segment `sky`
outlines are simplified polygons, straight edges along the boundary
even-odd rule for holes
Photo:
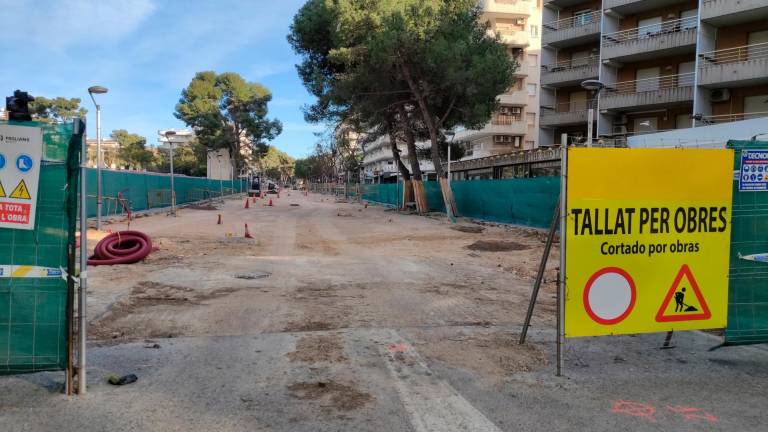
[[[95,137],[95,109],[87,91],[88,86],[101,85],[109,88],[109,94],[95,95],[102,108],[102,133],[106,138],[112,130],[123,129],[145,136],[149,145],[157,145],[157,130],[186,126],[172,115],[182,92],[197,71],[236,72],[249,81],[261,83],[272,91],[273,99],[269,106],[269,117],[283,121],[283,133],[270,144],[295,157],[308,156],[317,140],[313,132],[323,131],[323,126],[305,123],[301,107],[314,101],[299,80],[294,65],[299,61],[286,39],[292,18],[305,0],[0,0],[5,32],[0,40],[0,90],[6,97],[19,88],[35,96],[54,97],[77,97],[88,110],[88,137]]]

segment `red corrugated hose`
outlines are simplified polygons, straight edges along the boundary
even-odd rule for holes
[[[152,249],[152,242],[150,236],[138,231],[119,231],[108,235],[98,242],[95,248],[94,253],[88,260],[88,265],[96,266],[102,265],[131,264],[142,260],[148,256]]]

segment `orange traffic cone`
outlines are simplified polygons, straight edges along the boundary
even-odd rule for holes
[[[246,198],[244,206],[245,209],[249,209],[250,208],[249,203],[250,201]]]
[[[244,238],[247,238],[252,239],[253,237],[250,233],[249,228],[247,223],[245,223],[245,231]]]
[[[223,221],[222,223],[222,215],[220,214],[218,214],[218,220],[217,225],[222,225]]]
[[[273,202],[271,198],[269,200],[268,206],[273,206]]]

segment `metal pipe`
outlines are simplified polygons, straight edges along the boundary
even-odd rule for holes
[[[566,279],[566,218],[565,218],[567,207],[567,164],[568,148],[567,144],[562,144],[561,161],[561,185],[560,208],[560,258],[559,283],[557,301],[558,314],[557,317],[557,357],[556,376],[562,376],[564,361],[564,299]]]
[[[102,190],[102,154],[101,145],[102,141],[101,134],[101,108],[99,104],[96,104],[96,127],[97,149],[97,159],[96,163],[97,167],[97,216],[96,227],[100,232],[102,224],[102,205],[103,201]]]
[[[84,132],[82,138],[82,142],[80,166],[81,169],[80,188],[80,265],[78,297],[78,326],[79,334],[78,341],[79,345],[78,354],[78,394],[85,394],[87,386],[86,371],[86,350],[87,322],[86,317],[87,295],[87,269],[88,247],[87,230],[88,232],[87,217],[87,183],[86,179],[87,167],[87,146],[86,133]],[[83,120],[83,126],[85,131],[85,120]]]

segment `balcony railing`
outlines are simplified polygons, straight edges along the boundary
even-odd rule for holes
[[[768,58],[768,42],[766,43],[761,43],[701,53],[699,56],[702,61],[700,63],[700,68],[704,68],[716,65],[735,63],[752,60],[764,59]]]
[[[501,115],[496,114],[492,118],[491,123],[492,125],[509,126],[519,123],[523,121],[521,116]]]
[[[557,63],[546,65],[541,65],[542,73],[553,73],[595,67],[599,65],[599,57],[595,56],[591,56],[589,57],[579,58],[557,62]]]
[[[679,87],[690,87],[694,85],[695,77],[695,72],[681,74],[661,76],[650,78],[631,81],[620,82],[606,86],[604,92],[610,94],[636,93],[652,91],[656,91],[664,89]]]
[[[658,24],[654,24],[603,35],[603,46],[607,46],[645,39],[663,36],[668,34],[697,29],[697,17],[688,17],[685,18],[667,21]]]
[[[587,99],[583,100],[558,103],[553,106],[544,108],[548,114],[562,113],[569,112],[586,112],[590,108],[594,107],[595,99]],[[545,114],[542,112],[542,116]]]
[[[753,112],[751,113],[736,113],[721,115],[706,116],[702,118],[701,123],[705,125],[717,124],[745,120],[768,117],[768,112]]]
[[[589,13],[583,14],[560,20],[543,24],[543,33],[567,29],[582,27],[600,21],[601,12],[600,10]]]

